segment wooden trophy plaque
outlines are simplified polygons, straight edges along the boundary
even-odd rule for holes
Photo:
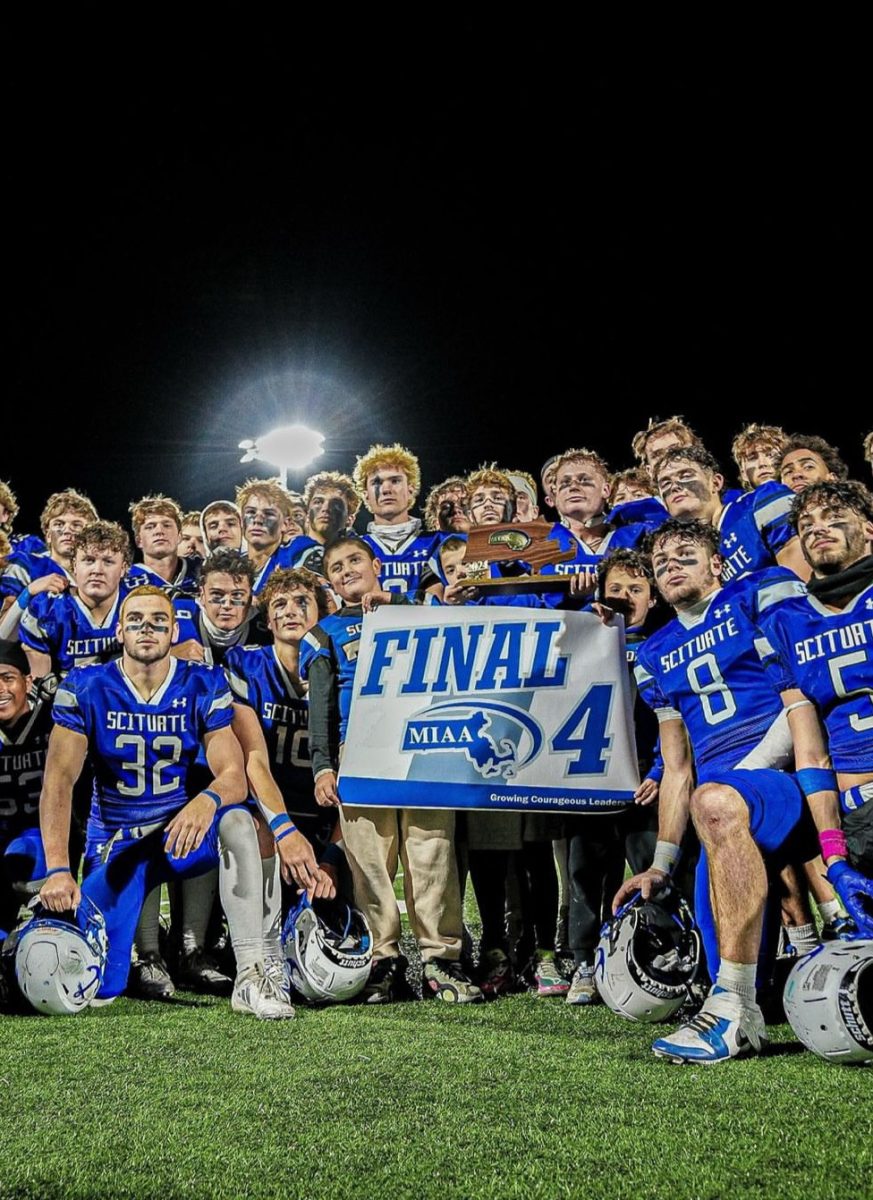
[[[573,548],[562,550],[552,535],[553,525],[544,520],[529,522],[479,526],[468,531],[466,551],[461,563],[468,566],[467,584],[486,591],[511,595],[568,590],[572,576],[559,574],[540,574],[543,566],[572,561],[577,554]],[[492,577],[487,573],[490,563],[517,563],[523,566],[525,573]]]

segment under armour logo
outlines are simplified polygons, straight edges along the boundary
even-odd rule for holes
[[[178,707],[185,707],[187,702],[185,698],[172,699],[171,705],[174,709]]]
[[[730,604],[727,604],[719,608],[714,611],[714,615],[717,620],[719,620],[724,616],[731,612],[731,608]]]
[[[723,539],[724,545],[727,547],[731,547],[736,544],[738,538],[736,533],[732,533]]]

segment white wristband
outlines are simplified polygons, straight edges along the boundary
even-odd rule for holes
[[[670,875],[678,862],[681,855],[680,847],[670,842],[658,840],[652,864],[653,868]]]

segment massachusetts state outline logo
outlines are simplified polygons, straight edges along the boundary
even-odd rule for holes
[[[420,754],[446,753],[463,756],[471,769],[471,779],[478,775],[486,779],[511,779],[540,753],[544,740],[542,729],[527,711],[507,703],[488,700],[470,702],[452,700],[433,705],[411,716],[404,727],[401,750],[407,753]]]

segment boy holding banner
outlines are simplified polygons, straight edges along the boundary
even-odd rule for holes
[[[311,756],[318,804],[339,807],[345,854],[353,876],[356,904],[364,913],[373,933],[374,967],[362,999],[369,1003],[383,1003],[410,997],[405,975],[408,963],[400,950],[401,921],[393,886],[399,860],[403,865],[407,915],[423,959],[422,995],[461,1003],[482,1000],[482,994],[459,966],[462,941],[462,915],[454,841],[454,812],[426,808],[408,809],[363,806],[343,809],[337,786],[337,772],[349,716],[358,649],[364,614],[383,604],[407,603],[403,595],[381,589],[379,579],[381,564],[370,544],[354,533],[341,533],[325,547],[324,567],[328,582],[345,603],[337,613],[327,616],[306,634],[300,646],[300,676],[309,680]]]

